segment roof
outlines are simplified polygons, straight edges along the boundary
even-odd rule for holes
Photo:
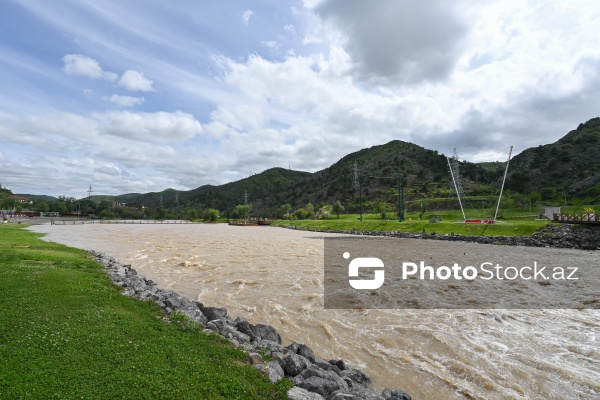
[[[22,196],[14,195],[12,195],[11,198],[17,200],[30,201],[30,199],[26,197]]]

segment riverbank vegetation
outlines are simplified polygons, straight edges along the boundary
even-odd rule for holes
[[[206,335],[197,329],[183,329],[181,323],[169,322],[153,302],[144,302],[123,296],[98,263],[84,251],[40,240],[39,235],[22,229],[22,225],[2,224],[0,228],[0,354],[0,398],[93,398],[146,399],[152,398],[203,399],[284,399],[291,383],[286,379],[273,386],[266,377],[246,363],[247,356],[228,342],[213,335]]]
[[[436,223],[428,222],[431,220],[414,218],[409,213],[406,220],[402,222],[390,219],[382,219],[376,214],[363,214],[363,220],[359,220],[359,214],[340,214],[340,219],[316,220],[279,220],[273,221],[272,225],[285,227],[294,226],[299,229],[347,231],[363,232],[372,231],[389,231],[423,233],[453,234],[484,236],[525,236],[530,235],[546,225],[551,221],[538,221],[530,219],[512,219],[501,221],[494,225],[482,224],[467,224],[461,223],[456,219],[439,217],[443,220],[436,219]]]

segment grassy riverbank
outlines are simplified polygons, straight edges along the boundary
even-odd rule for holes
[[[140,301],[120,295],[120,289],[112,284],[101,266],[84,251],[40,240],[39,235],[23,229],[20,225],[2,224],[0,228],[0,363],[0,398],[95,398],[144,399],[149,398],[186,399],[283,399],[291,383],[285,380],[274,386],[258,371],[245,363],[246,355],[222,339],[163,320],[160,309],[153,303]]]
[[[463,235],[490,236],[525,236],[530,235],[549,223],[548,221],[537,221],[532,217],[523,217],[519,215],[502,220],[493,225],[456,223],[460,220],[453,214],[448,213],[441,215],[443,220],[430,224],[429,219],[419,220],[417,215],[408,215],[406,221],[400,222],[396,220],[382,220],[377,214],[363,214],[363,220],[359,222],[357,214],[350,214],[340,215],[340,219],[318,220],[277,220],[273,222],[273,226],[295,226],[299,228],[322,230],[344,230],[367,231],[392,231],[405,232],[449,234],[453,233]]]

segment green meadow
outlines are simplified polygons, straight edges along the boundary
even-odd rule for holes
[[[22,225],[0,224],[0,379],[0,399],[69,399],[284,399],[292,382],[285,379],[274,385],[256,369],[247,364],[247,355],[217,335],[205,335],[199,326],[183,321],[169,321],[157,305],[122,296],[117,286],[113,285],[100,264],[84,251],[40,240],[39,235],[22,229]]]
[[[335,215],[332,219],[322,220],[277,220],[273,222],[273,226],[295,226],[299,228],[321,230],[353,230],[358,232],[375,231],[388,231],[422,233],[452,234],[486,236],[527,236],[541,229],[550,222],[536,220],[536,215],[531,215],[529,211],[517,210],[508,210],[503,213],[503,217],[494,225],[480,224],[462,224],[462,215],[459,209],[432,213],[425,213],[420,220],[418,213],[407,213],[403,222],[393,219],[382,219],[379,214],[363,214],[361,222],[359,214],[340,214],[339,220]],[[493,217],[493,210],[489,210],[487,218]],[[436,218],[437,222],[429,222],[432,218]]]

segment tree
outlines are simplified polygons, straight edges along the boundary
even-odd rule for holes
[[[549,187],[546,187],[542,189],[540,193],[541,197],[542,200],[546,201],[551,199],[554,197],[555,193],[554,189]]]
[[[332,209],[335,214],[336,214],[338,219],[340,218],[340,213],[342,213],[345,209],[339,200],[337,200],[334,204]]]
[[[300,208],[296,210],[294,214],[296,218],[297,219],[299,220],[306,219],[308,214],[304,208]]]
[[[313,218],[315,213],[313,204],[309,202],[305,207],[306,215],[307,213],[306,218]]]
[[[38,212],[42,212],[44,213],[49,211],[49,206],[47,202],[43,200],[42,200],[37,203],[36,209]]]
[[[375,213],[380,214],[381,218],[384,219],[386,218],[386,214],[388,210],[388,206],[386,202],[380,201],[375,204],[374,211]]]
[[[536,192],[532,192],[531,194],[530,192],[529,198],[532,206],[535,206],[541,199],[542,198],[540,194]]]
[[[111,219],[115,218],[115,214],[109,210],[108,209],[104,209],[99,213],[99,217],[102,219]]]
[[[244,219],[248,218],[250,213],[251,207],[251,205],[247,204],[242,205],[242,204],[235,206],[235,212],[240,219]]]
[[[198,211],[194,209],[193,209],[189,211],[188,215],[188,219],[191,221],[197,220],[198,218]]]
[[[278,213],[277,213],[279,218],[289,218],[292,207],[289,203],[288,203],[281,205],[278,209]]]
[[[165,209],[161,204],[157,209],[155,214],[155,218],[159,220],[162,220],[166,218],[166,214],[167,214]]]
[[[327,204],[326,204],[319,208],[318,215],[319,219],[329,219],[331,218],[332,206]]]
[[[202,215],[204,221],[215,222],[216,220],[219,216],[219,211],[215,209],[209,208],[205,210],[204,211]]]
[[[67,210],[66,204],[65,203],[61,201],[57,201],[54,205],[54,210],[62,214],[66,212]]]
[[[529,197],[526,196],[520,193],[514,193],[512,196],[514,202],[519,208],[523,209],[527,206],[529,205]]]

